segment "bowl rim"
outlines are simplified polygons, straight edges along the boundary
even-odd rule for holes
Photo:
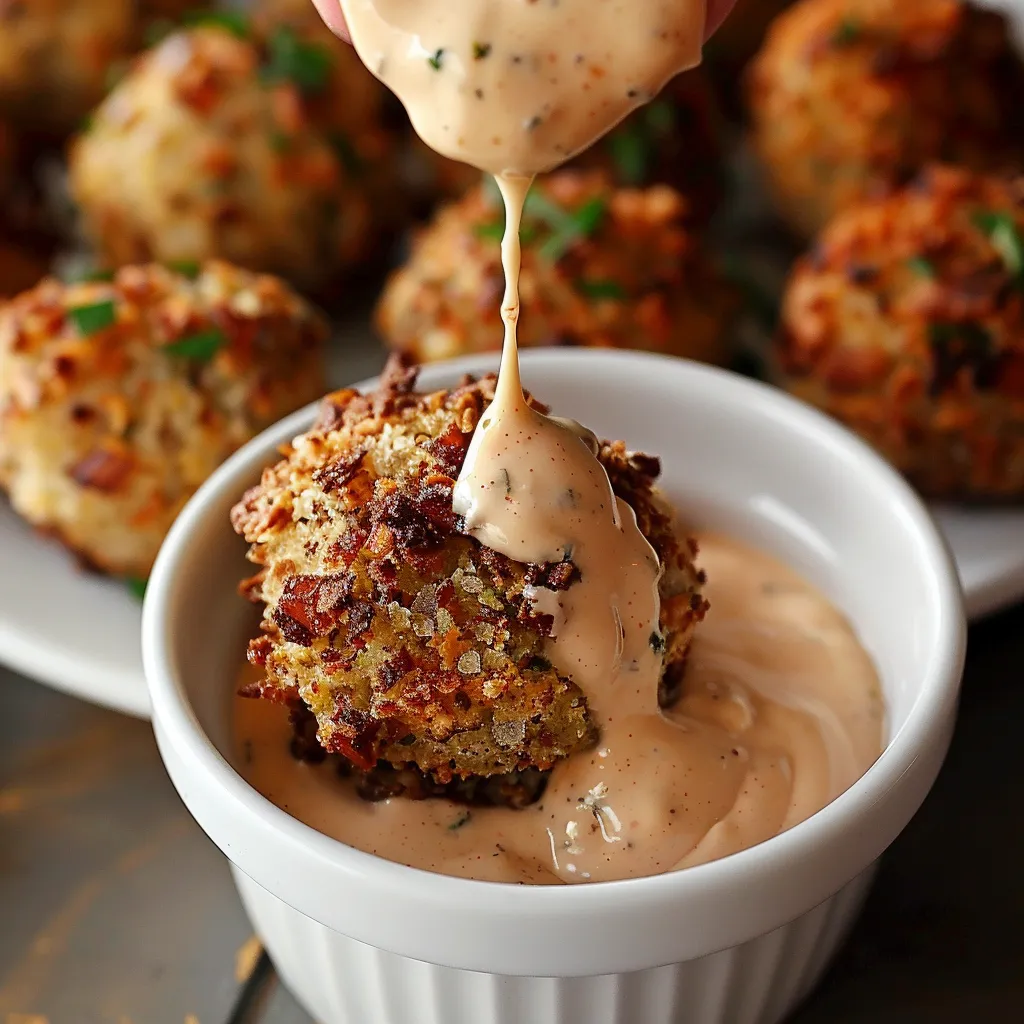
[[[158,743],[173,781],[202,826],[240,869],[260,883],[265,857],[246,858],[228,836],[239,828],[276,846],[277,854],[333,879],[335,886],[353,885],[417,904],[422,911],[452,914],[455,907],[473,919],[537,928],[565,917],[581,922],[619,914],[635,915],[729,890],[760,877],[762,884],[780,883],[793,864],[827,849],[839,850],[845,836],[875,813],[887,824],[871,842],[857,842],[857,864],[847,863],[828,891],[808,890],[800,914],[821,902],[869,866],[909,821],[933,782],[948,746],[966,648],[966,627],[960,585],[949,550],[922,501],[898,473],[855,436],[823,414],[776,389],[723,370],[667,356],[588,349],[580,372],[596,363],[644,365],[648,371],[681,374],[695,387],[720,389],[732,400],[756,403],[813,444],[843,452],[886,488],[894,507],[918,537],[937,600],[936,643],[920,666],[922,681],[909,716],[865,775],[817,814],[761,844],[710,863],[651,876],[578,885],[532,886],[464,879],[416,869],[354,849],[307,826],[258,793],[232,767],[201,728],[175,669],[173,624],[167,620],[179,581],[176,572],[193,531],[208,518],[210,507],[252,483],[276,447],[308,428],[318,403],[305,407],[258,435],[220,467],[193,497],[170,530],[151,575],[143,610],[143,656]],[[461,374],[494,370],[497,355],[485,354],[424,366],[421,377],[454,380]],[[721,931],[698,956],[763,934],[770,914],[753,912],[747,927]],[[352,927],[338,927],[338,914],[321,900],[304,900],[276,893],[305,915],[351,936]],[[447,962],[441,954],[425,957],[423,941],[380,940],[380,929],[367,929],[361,939],[419,959]],[[581,358],[562,350],[533,350],[521,355],[529,369]],[[477,970],[495,970],[479,964],[494,960],[465,954],[447,956],[448,965]],[[527,968],[537,960],[525,951],[505,973],[548,973]],[[620,960],[634,969],[656,965],[647,954]],[[225,814],[223,825],[211,819],[214,804]],[[600,973],[601,960],[580,973]],[[894,791],[905,783],[907,790],[898,801]],[[659,962],[672,963],[680,954],[671,953]],[[188,781],[201,780],[202,796]]]

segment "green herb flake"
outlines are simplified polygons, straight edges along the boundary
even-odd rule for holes
[[[79,333],[84,336],[89,336],[113,326],[117,319],[115,303],[111,299],[93,304],[75,307],[68,310],[67,316],[75,325]]]
[[[268,43],[268,58],[262,72],[263,80],[271,83],[285,81],[293,83],[304,96],[314,96],[322,93],[328,84],[333,66],[333,57],[327,49],[317,44],[303,41],[291,27],[281,26],[273,33]]]
[[[444,49],[437,49],[434,54],[427,58],[428,64],[436,71],[441,70],[443,61]]]
[[[991,244],[999,255],[1007,269],[1016,278],[1021,278],[1024,273],[1024,243],[1013,218],[1009,213],[982,211],[975,214],[972,219],[976,227],[987,235]]]
[[[473,47],[473,54],[474,60],[482,60],[489,56],[492,50],[492,45],[489,43],[474,42]]]
[[[541,656],[532,656],[528,664],[528,669],[534,671],[549,671],[552,667],[551,661]]]
[[[131,593],[135,597],[140,601],[144,600],[148,584],[148,579],[133,577],[127,577],[124,581],[127,588]]]
[[[214,328],[185,336],[164,346],[164,352],[173,357],[201,362],[208,362],[226,344],[226,338],[221,330]]]
[[[839,24],[832,35],[831,40],[833,45],[839,47],[849,46],[856,42],[861,37],[863,29],[860,23],[851,18],[844,18]]]
[[[168,261],[167,266],[171,271],[191,280],[197,279],[201,270],[200,264],[196,261],[181,260],[179,261]]]
[[[676,110],[669,101],[661,99],[653,101],[643,109],[643,120],[646,127],[654,134],[660,136],[667,136],[674,132],[677,126]]]
[[[535,199],[528,212],[551,228],[551,235],[544,241],[539,250],[541,257],[553,263],[558,262],[579,239],[593,235],[598,229],[606,216],[607,204],[602,197],[594,197],[574,211],[567,211],[538,194],[527,199]]]
[[[925,257],[919,256],[913,256],[906,261],[907,266],[916,274],[922,277],[932,279],[936,278],[936,269],[933,263]]]
[[[190,27],[213,27],[220,28],[241,39],[249,38],[250,30],[248,18],[243,13],[235,11],[218,10],[209,11],[190,12],[184,16],[183,23]]]
[[[617,179],[623,184],[629,186],[638,186],[644,182],[649,171],[651,151],[642,133],[635,125],[628,124],[607,137],[606,148],[615,167]]]
[[[649,638],[649,644],[654,652],[660,654],[665,652],[666,648],[666,642],[664,636],[657,632],[652,632]]]
[[[362,158],[347,135],[338,131],[330,133],[329,142],[348,174],[354,177],[361,177],[366,169]]]
[[[617,281],[606,279],[580,279],[575,282],[575,289],[590,300],[607,300],[620,301],[625,300],[627,296],[623,287]]]
[[[490,222],[490,223],[474,225],[473,230],[475,235],[479,238],[499,242],[503,239],[504,231],[504,223],[501,221]]]
[[[448,831],[457,831],[467,824],[471,819],[471,814],[468,810],[464,810],[459,813],[457,818],[447,826]]]

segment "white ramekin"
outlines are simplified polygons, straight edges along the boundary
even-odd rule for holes
[[[612,883],[551,887],[512,886],[431,875],[353,850],[306,827],[253,791],[232,767],[228,698],[254,618],[235,591],[246,570],[244,547],[228,526],[228,508],[275,456],[276,448],[306,427],[313,413],[307,409],[265,432],[225,464],[195,496],[171,531],[152,575],[144,609],[143,646],[156,734],[167,769],[191,813],[230,860],[246,909],[285,981],[320,1024],[768,1024],[783,1017],[816,981],[859,910],[877,859],[914,814],[936,777],[950,740],[966,641],[960,591],[949,555],[926,510],[903,481],[859,441],[824,417],[767,387],[684,361],[630,353],[556,350],[525,355],[526,384],[559,412],[663,458],[665,487],[689,521],[732,533],[778,555],[814,581],[845,610],[878,665],[887,701],[889,737],[883,756],[855,786],[811,819],[757,847],[687,871]],[[476,358],[426,368],[421,383],[432,388],[493,366],[493,360]]]

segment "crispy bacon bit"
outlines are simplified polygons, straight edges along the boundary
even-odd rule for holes
[[[633,469],[652,480],[657,479],[661,474],[661,463],[660,458],[639,452],[631,452],[628,456],[628,462]]]
[[[345,756],[359,768],[368,769],[376,764],[375,740],[380,730],[380,723],[374,721],[367,712],[346,705],[338,709],[330,718],[335,727],[331,732],[326,745],[327,751]]]
[[[285,621],[296,624],[310,639],[328,635],[337,623],[338,615],[351,594],[352,580],[346,573],[338,573],[325,576],[311,575],[298,575],[287,578],[274,618],[284,633],[286,629]],[[299,631],[289,624],[288,628],[295,637],[300,636]],[[309,646],[309,642],[289,637],[294,642]]]
[[[405,353],[394,353],[390,357],[380,377],[377,389],[370,397],[373,413],[377,416],[389,415],[402,405],[401,399],[413,393],[419,370]]]
[[[541,587],[551,590],[558,591],[566,590],[581,578],[579,571],[575,564],[569,561],[555,563],[529,564],[525,576],[525,581],[528,586]]]
[[[553,615],[535,612],[532,602],[523,600],[520,606],[516,618],[543,637],[551,637],[554,625]]]
[[[367,601],[357,601],[350,607],[348,618],[346,639],[350,644],[370,628],[374,616],[374,607]]]
[[[344,487],[355,475],[359,471],[367,451],[367,448],[358,448],[353,451],[337,457],[315,472],[313,478],[327,494]]]
[[[377,672],[377,676],[382,689],[389,690],[395,685],[414,668],[413,659],[406,648],[402,647],[399,652],[381,665]]]
[[[127,453],[117,452],[107,449],[96,449],[82,458],[67,471],[69,476],[82,487],[106,493],[114,492],[124,483],[131,471],[133,463],[131,457]]]
[[[320,404],[318,417],[313,429],[327,433],[338,429],[345,424],[346,412],[353,401],[362,397],[358,392],[352,389],[344,389],[332,393],[324,397]]]
[[[457,517],[451,506],[451,481],[446,478],[434,477],[414,492],[394,491],[370,502],[372,528],[374,533],[383,525],[390,531],[396,544],[405,551],[420,548],[431,550],[440,547],[446,537],[455,531]]]
[[[457,478],[462,468],[472,435],[462,431],[457,423],[452,421],[438,437],[432,439],[424,444],[424,449],[437,460],[439,468],[446,474],[453,479]]]

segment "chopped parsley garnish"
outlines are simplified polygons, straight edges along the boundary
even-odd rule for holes
[[[80,334],[88,336],[108,328],[116,323],[116,310],[114,301],[107,300],[101,302],[72,308],[68,310],[68,316],[75,325]]]
[[[670,135],[677,127],[676,113],[670,102],[663,100],[656,100],[636,113],[606,139],[606,145],[620,181],[627,185],[641,185],[648,179],[655,156],[658,140]]]
[[[288,81],[295,85],[304,96],[313,96],[323,92],[329,81],[333,63],[332,54],[319,44],[302,41],[291,27],[281,26],[271,36],[268,43],[268,58],[262,72],[264,80],[270,82]]]
[[[208,362],[222,348],[226,341],[223,332],[216,328],[185,336],[164,346],[164,351],[169,355],[179,358],[203,362]]]
[[[200,265],[197,261],[182,260],[178,261],[169,261],[166,266],[174,272],[191,280],[195,280],[199,275],[201,270]]]
[[[934,264],[926,258],[921,256],[913,256],[906,261],[908,267],[921,277],[932,278],[936,277],[936,270]]]
[[[221,28],[241,39],[247,38],[250,32],[248,18],[243,13],[235,11],[218,10],[193,12],[186,14],[183,19],[184,24],[191,27],[216,27]]]
[[[442,66],[444,51],[443,49],[437,49],[434,54],[427,58],[428,64],[435,70],[440,70]]]
[[[503,221],[490,222],[490,223],[474,225],[473,231],[477,237],[500,242],[504,234],[504,225]]]
[[[133,577],[127,577],[124,582],[130,592],[140,601],[144,599],[148,584],[148,579]]]
[[[532,192],[527,198],[524,210],[526,215],[543,223],[551,232],[549,236],[538,249],[542,258],[554,263],[561,259],[574,243],[581,238],[590,236],[599,228],[607,212],[607,204],[602,197],[594,197],[575,210],[569,211],[556,204],[540,193]]]
[[[455,820],[447,826],[449,831],[456,831],[461,828],[471,820],[471,813],[467,810],[463,810]]]
[[[862,26],[856,20],[849,18],[844,18],[837,27],[832,36],[832,41],[833,45],[842,47],[850,45],[857,41],[861,36],[862,32]]]
[[[486,58],[492,52],[492,45],[489,43],[474,42],[473,47],[473,56],[475,60],[481,60]]]
[[[627,297],[624,289],[617,281],[606,279],[580,279],[575,282],[576,290],[588,298],[594,300],[623,300]]]
[[[328,140],[345,169],[347,173],[355,177],[361,176],[365,169],[363,161],[350,139],[343,133],[335,131],[330,134]]]
[[[1010,274],[1016,278],[1021,278],[1024,273],[1024,242],[1011,215],[1001,212],[980,211],[972,219],[975,225],[988,236],[990,242],[999,255]]]

